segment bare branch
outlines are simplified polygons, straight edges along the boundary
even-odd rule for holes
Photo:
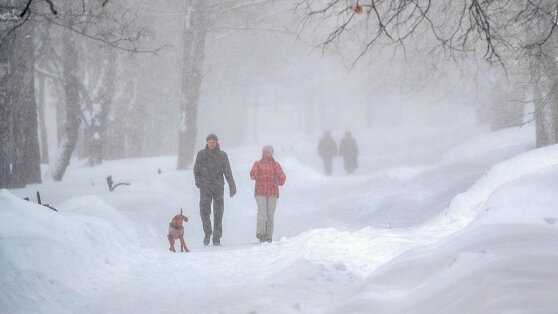
[[[28,1],[24,9],[20,14],[19,17],[21,18],[25,16],[25,14],[29,12],[30,14],[30,7],[31,3],[35,0],[28,0]],[[51,0],[43,0],[48,3],[51,11],[55,16],[57,13],[57,12],[54,7],[54,5]]]
[[[406,42],[415,41],[414,34],[419,32],[438,42],[440,48],[447,49],[451,52],[468,53],[478,51],[486,61],[506,66],[505,58],[511,58],[520,50],[541,53],[542,47],[555,35],[558,24],[558,4],[548,1],[523,0],[519,1],[505,0],[466,0],[462,2],[422,0],[396,0],[390,1],[380,0],[356,1],[356,6],[352,1],[332,0],[324,2],[312,0],[300,0],[295,6],[297,10],[305,12],[306,18],[302,27],[315,23],[317,15],[321,18],[320,22],[323,26],[325,19],[335,23],[330,32],[321,43],[324,49],[347,34],[353,33],[368,36],[355,62],[375,47],[386,45],[396,45],[404,48]],[[534,36],[529,31],[541,32]],[[526,43],[518,44],[517,42],[526,39]],[[523,34],[513,33],[515,31],[525,32]]]
[[[0,45],[1,47],[5,40],[7,38],[14,32],[28,21],[30,17],[29,13],[28,15],[25,16],[23,20],[21,20],[17,23],[5,33],[5,35],[0,38]]]
[[[29,0],[26,5],[24,9],[19,16],[20,18],[24,17],[27,12],[28,12],[29,8],[29,7],[31,4],[33,0]]]
[[[146,50],[138,48],[138,43],[143,33],[140,29],[129,34],[130,26],[125,24],[121,26],[119,32],[120,36],[114,38],[114,30],[109,30],[104,33],[94,34],[90,33],[86,24],[80,24],[81,22],[76,24],[68,23],[63,23],[57,18],[53,18],[47,15],[41,16],[54,25],[58,26],[75,33],[83,37],[103,44],[115,49],[133,53],[150,53],[155,55],[159,53],[159,51],[169,46],[166,45],[162,46],[152,50]],[[84,26],[80,28],[75,26]]]

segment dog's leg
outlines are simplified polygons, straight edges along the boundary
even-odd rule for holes
[[[181,246],[181,252],[189,252],[189,250],[186,245],[185,242],[183,235],[182,234],[180,238]]]
[[[168,238],[170,246],[169,250],[173,252],[176,252],[174,246],[175,239],[174,238],[171,234],[168,234],[167,238]]]

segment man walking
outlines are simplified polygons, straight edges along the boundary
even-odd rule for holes
[[[338,152],[337,146],[331,135],[330,131],[325,131],[323,136],[320,140],[318,146],[318,152],[323,161],[324,165],[324,171],[326,175],[331,175],[332,171],[332,161],[333,157],[337,156]]]
[[[274,226],[274,215],[276,207],[276,203],[279,196],[279,186],[285,185],[286,177],[279,163],[274,160],[273,156],[274,148],[268,145],[263,147],[262,152],[262,158],[255,162],[250,172],[250,178],[256,181],[255,188],[255,197],[258,209],[256,232],[256,237],[262,242],[272,242],[272,238]]]
[[[205,235],[203,244],[207,246],[209,243],[211,235],[213,234],[213,246],[221,246],[220,241],[222,234],[222,220],[224,212],[224,179],[225,177],[229,186],[230,197],[234,196],[236,192],[236,188],[229,161],[227,154],[220,149],[217,136],[214,134],[209,134],[206,139],[206,144],[205,148],[199,151],[196,158],[194,168],[194,175],[196,187],[200,188],[200,214]],[[212,229],[210,216],[212,201],[213,203],[213,212],[214,220]]]
[[[341,141],[339,149],[339,153],[343,158],[345,172],[349,174],[353,172],[358,166],[358,148],[357,143],[350,131],[347,131],[344,138]]]

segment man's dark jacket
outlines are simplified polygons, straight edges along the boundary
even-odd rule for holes
[[[223,177],[225,177],[229,186],[231,196],[236,193],[236,188],[229,161],[227,154],[221,150],[218,143],[213,151],[209,149],[207,145],[204,149],[200,150],[197,155],[194,167],[194,171],[195,183],[197,187],[204,191],[214,190],[223,188],[224,184],[224,180]]]

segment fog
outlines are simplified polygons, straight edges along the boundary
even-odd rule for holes
[[[494,29],[494,39],[477,34],[469,38],[470,29],[484,29],[485,25],[456,24],[452,18],[475,13],[438,3],[429,11],[406,11],[412,4],[404,2],[399,10],[392,10],[388,4],[375,8],[386,16],[372,14],[372,7],[341,1],[198,1],[129,0],[122,2],[84,3],[75,2],[51,6],[49,1],[23,6],[1,8],[3,45],[8,57],[2,61],[3,67],[16,69],[3,86],[9,99],[18,100],[3,109],[1,136],[6,137],[3,146],[2,168],[11,187],[41,182],[40,164],[49,164],[48,176],[60,182],[72,158],[86,161],[91,167],[108,160],[161,156],[177,156],[177,170],[191,168],[195,152],[202,148],[207,134],[216,132],[223,147],[270,143],[288,145],[301,135],[317,139],[327,130],[339,138],[345,131],[354,131],[359,141],[370,132],[380,132],[387,143],[399,140],[386,127],[435,134],[434,127],[451,138],[444,127],[461,125],[465,128],[498,130],[536,121],[541,126],[536,137],[538,147],[551,144],[557,139],[552,120],[554,109],[546,105],[555,89],[544,70],[552,60],[540,59],[532,45],[523,45],[521,38],[531,38],[531,28],[546,25],[517,25],[517,36],[504,27]],[[495,19],[514,21],[511,10],[492,13]],[[29,23],[14,14],[18,9],[30,14]],[[535,4],[529,4],[535,15],[542,11]],[[533,23],[537,19],[527,18],[524,23]],[[25,121],[17,128],[14,121]]]
[[[256,7],[263,12],[254,15],[250,6],[229,12],[209,12],[211,21],[207,31],[197,118],[196,149],[202,148],[207,133],[217,133],[224,148],[266,140],[291,141],[289,137],[301,133],[315,136],[317,140],[326,129],[341,134],[347,130],[359,130],[369,127],[385,125],[411,127],[464,122],[470,124],[477,118],[478,100],[483,95],[482,86],[455,61],[439,56],[428,55],[416,48],[404,50],[393,47],[385,47],[359,57],[362,48],[351,40],[343,41],[324,49],[321,45],[327,32],[334,26],[327,22],[316,25],[302,25],[303,12],[293,10],[293,5],[285,1]],[[139,126],[144,149],[137,153],[125,155],[131,157],[177,154],[180,125],[180,102],[182,94],[184,40],[185,6],[181,1],[139,2],[137,13],[150,32],[141,41],[142,47],[155,53],[134,53],[118,52],[117,92],[109,115],[114,119],[122,119],[117,113],[129,107],[128,123]],[[56,104],[60,100],[50,95],[46,102],[49,143],[51,147],[57,147]],[[126,92],[130,92],[130,82],[134,85],[133,100],[125,99]],[[103,47],[95,46],[93,53],[102,53]],[[51,160],[56,157],[56,150],[50,149]]]
[[[558,126],[558,78],[555,4],[548,2],[443,1],[267,0],[166,0],[48,1],[10,0],[0,5],[0,295],[0,313],[471,313],[555,313],[558,272],[557,230]]]

